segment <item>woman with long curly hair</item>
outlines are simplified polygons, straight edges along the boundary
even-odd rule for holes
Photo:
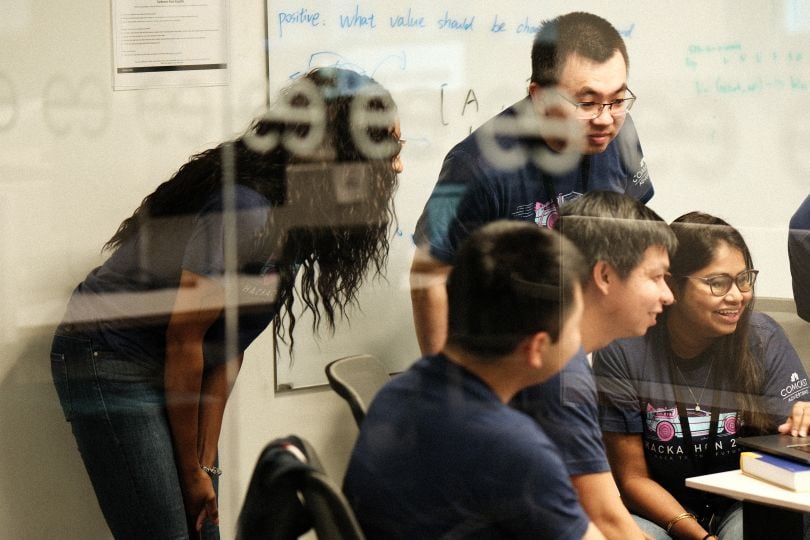
[[[738,436],[780,432],[806,435],[810,421],[806,372],[797,354],[779,325],[768,316],[753,310],[756,274],[748,247],[739,232],[720,218],[694,211],[675,220],[671,226],[678,239],[678,248],[671,262],[669,282],[676,302],[666,308],[660,321],[642,337],[616,341],[593,356],[600,397],[600,419],[610,464],[624,501],[643,530],[653,538],[742,538],[742,506],[733,500],[687,488],[684,478],[738,468],[740,447],[735,443]]]
[[[194,156],[148,196],[105,245],[112,256],[75,288],[62,323],[56,330],[50,358],[54,383],[107,523],[116,538],[218,537],[217,479],[219,475],[217,447],[225,404],[247,346],[272,323],[276,350],[282,340],[292,350],[296,295],[314,316],[316,329],[323,324],[331,328],[357,300],[357,291],[369,273],[379,274],[387,263],[389,226],[395,219],[392,200],[402,168],[396,109],[390,94],[372,79],[344,69],[330,68],[313,70],[283,91],[277,103],[242,136]]]

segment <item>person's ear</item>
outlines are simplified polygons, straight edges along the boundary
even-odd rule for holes
[[[602,294],[607,295],[611,286],[615,284],[618,279],[618,275],[612,265],[604,261],[601,260],[596,262],[591,271],[593,284]]]
[[[549,332],[542,331],[534,334],[528,337],[525,342],[526,350],[526,358],[531,368],[538,370],[543,367],[548,354],[552,341]]]

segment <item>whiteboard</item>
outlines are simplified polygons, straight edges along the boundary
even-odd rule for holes
[[[639,98],[632,112],[657,194],[649,205],[669,221],[691,209],[718,214],[743,231],[760,272],[759,296],[791,298],[786,249],[786,231],[789,217],[810,189],[810,2],[797,0],[761,1],[602,2],[446,1],[385,2],[378,0],[335,0],[325,3],[268,0],[266,11],[269,85],[270,95],[316,66],[343,66],[370,75],[391,91],[400,110],[403,138],[408,141],[402,155],[405,165],[396,199],[399,228],[394,232],[386,280],[366,284],[360,296],[361,309],[332,336],[325,333],[320,340],[297,339],[294,360],[284,352],[277,360],[277,386],[283,390],[325,383],[323,365],[337,357],[360,353],[376,354],[395,372],[404,369],[418,357],[410,304],[408,270],[414,249],[412,238],[415,224],[432,189],[446,151],[480,124],[527,94],[532,37],[540,21],[574,10],[590,11],[608,19],[625,38],[630,58],[629,86]],[[309,323],[305,317],[298,327],[302,332]]]

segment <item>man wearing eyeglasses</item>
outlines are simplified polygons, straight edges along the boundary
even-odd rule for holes
[[[434,354],[444,346],[447,330],[447,298],[444,284],[461,242],[477,228],[496,219],[530,220],[544,227],[553,227],[561,205],[589,191],[618,191],[646,203],[654,194],[633,121],[627,114],[637,98],[627,87],[628,57],[625,44],[616,29],[605,20],[589,13],[570,13],[543,23],[535,38],[531,54],[532,74],[527,97],[494,117],[454,147],[446,156],[436,185],[417,224],[415,239],[418,247],[411,268],[411,292],[416,333],[423,355]],[[570,420],[571,431],[591,434],[586,460],[565,457],[567,440],[557,441],[586,512],[608,538],[642,538],[642,534],[619,499],[602,446],[597,418],[578,414]],[[578,375],[591,369],[583,359],[570,363]]]

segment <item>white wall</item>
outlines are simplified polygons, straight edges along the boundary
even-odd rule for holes
[[[57,2],[41,0],[0,0],[0,208],[0,457],[0,530],[9,538],[104,538],[108,535],[50,380],[48,353],[51,334],[73,286],[100,260],[99,249],[140,200],[193,154],[240,132],[265,102],[264,1],[231,0],[231,84],[223,87],[111,92],[110,1]],[[658,192],[652,206],[668,219],[698,207],[722,214],[747,231],[763,271],[762,282],[766,296],[788,296],[783,233],[789,214],[808,190],[807,131],[807,91],[769,90],[744,96],[683,94],[695,82],[739,73],[716,65],[723,59],[713,54],[699,60],[694,76],[684,67],[690,44],[740,43],[747,50],[803,54],[789,69],[770,62],[764,69],[744,67],[745,77],[797,77],[806,83],[810,56],[806,3],[790,0],[765,4],[751,0],[719,3],[661,4],[652,11],[646,3],[627,0],[618,4],[557,2],[542,5],[543,18],[581,6],[604,14],[622,28],[630,29],[631,81],[640,98],[635,117]],[[294,432],[312,441],[331,475],[340,480],[356,430],[346,405],[326,388],[275,395],[269,336],[263,336],[251,348],[227,411],[221,449],[224,472],[221,497],[223,537],[231,537],[242,496],[259,451],[270,439]],[[439,88],[411,89],[422,80],[417,69],[398,80],[388,73],[396,97],[415,97],[421,110],[402,109],[404,136],[413,140],[405,149],[406,168],[400,198],[401,225],[407,239],[447,147],[430,146],[421,135],[439,130]],[[449,103],[462,103],[468,88],[476,88],[484,106],[498,108],[496,87],[521,94],[528,72],[528,40],[511,40],[488,50],[498,58],[475,63],[477,70],[450,68]],[[409,350],[413,345],[409,311],[400,298],[386,314],[386,334],[369,334],[360,326],[342,329],[351,347],[356,337]],[[402,239],[393,257],[392,294],[407,295],[405,271],[411,247]],[[525,10],[525,2],[453,2],[468,12],[487,13]],[[457,107],[447,128],[453,141],[491,113],[462,117]],[[526,58],[527,71],[512,80],[489,72],[512,58]],[[444,12],[443,4],[414,1],[414,8]],[[327,357],[301,354],[296,363],[324,363]],[[463,56],[465,51],[436,42],[436,50]],[[390,3],[368,0],[363,9],[382,8]],[[358,47],[368,45],[370,36],[357,32]],[[299,8],[304,4],[280,0],[272,3]]]

